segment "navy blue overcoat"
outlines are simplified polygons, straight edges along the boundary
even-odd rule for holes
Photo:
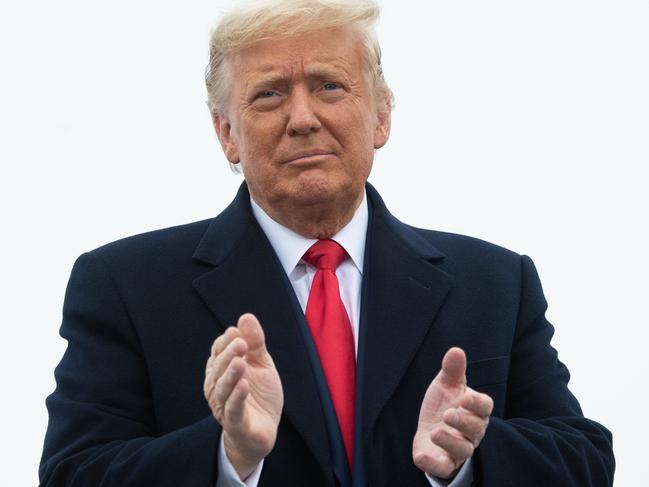
[[[82,255],[75,263],[66,292],[61,333],[69,345],[55,373],[57,388],[47,400],[49,419],[40,472],[42,486],[181,486],[214,487],[217,476],[217,454],[220,430],[203,397],[204,370],[212,342],[245,311],[254,313],[262,324],[284,388],[285,404],[275,447],[265,461],[260,486],[319,486],[350,485],[350,474],[341,470],[342,444],[331,423],[331,407],[296,298],[271,246],[252,215],[245,182],[231,205],[216,218],[123,239]],[[425,476],[413,465],[411,449],[421,401],[446,352],[452,345],[462,347],[468,355],[468,385],[493,397],[495,405],[486,435],[473,458],[475,486],[611,486],[614,466],[610,432],[582,415],[578,402],[567,388],[569,373],[549,343],[554,330],[545,318],[546,303],[533,262],[527,257],[470,237],[414,228],[398,221],[388,212],[375,189],[367,185],[371,209],[364,269],[359,341],[356,449],[357,467],[352,484],[378,486],[427,486]]]

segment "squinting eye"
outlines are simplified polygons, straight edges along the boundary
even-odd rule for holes
[[[323,85],[323,89],[328,90],[334,90],[339,88],[339,85],[336,83],[326,83]]]
[[[269,98],[274,96],[275,94],[275,92],[271,90],[270,90],[259,93],[257,96],[257,98]]]

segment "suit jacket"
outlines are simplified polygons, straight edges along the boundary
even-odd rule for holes
[[[260,486],[331,486],[345,482],[334,471],[340,445],[327,426],[328,404],[322,396],[320,368],[312,363],[312,345],[287,279],[267,239],[252,216],[245,182],[232,204],[216,218],[123,239],[82,255],[75,263],[66,292],[61,333],[69,345],[55,373],[57,388],[46,400],[50,416],[40,471],[41,486],[214,486],[217,478],[217,458],[220,430],[203,396],[204,369],[212,341],[246,311],[259,317],[283,384],[285,403],[275,447],[265,460]],[[610,433],[602,426],[583,417],[578,403],[567,387],[569,373],[549,343],[554,330],[544,317],[546,303],[532,260],[478,239],[410,227],[390,215],[375,189],[366,186],[371,207],[364,271],[358,358],[357,452],[366,482],[371,486],[428,485],[421,471],[413,465],[411,449],[421,401],[448,348],[456,345],[467,351],[468,385],[493,397],[495,407],[485,436],[474,456],[474,484],[489,486],[611,486],[614,468]]]

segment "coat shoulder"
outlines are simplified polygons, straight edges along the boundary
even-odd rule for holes
[[[436,230],[425,229],[409,226],[412,230],[449,257],[454,258],[504,259],[508,261],[512,260],[519,261],[521,256],[520,254],[497,244],[478,238],[460,234]]]
[[[176,260],[181,257],[190,258],[213,218],[203,220],[142,233],[123,238],[103,245],[89,252],[97,256],[112,267],[134,266],[139,267],[154,265]]]
[[[445,256],[445,267],[457,275],[472,279],[486,279],[490,282],[519,282],[522,266],[522,255],[505,247],[474,237],[448,232],[411,227],[411,229]]]

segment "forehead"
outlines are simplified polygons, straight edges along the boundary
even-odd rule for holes
[[[350,75],[360,72],[363,68],[362,47],[360,37],[357,32],[349,28],[321,30],[290,37],[283,37],[258,41],[246,48],[233,55],[230,60],[230,65],[235,78],[245,82],[251,78],[264,77],[275,74],[294,75],[302,74],[306,75],[324,70],[341,70]]]

